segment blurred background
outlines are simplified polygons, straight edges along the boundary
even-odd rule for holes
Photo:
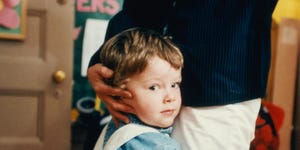
[[[12,150],[16,149],[29,150],[51,150],[55,149],[68,150],[85,150],[92,149],[91,142],[97,139],[96,129],[101,127],[109,119],[109,115],[103,103],[98,99],[89,83],[86,75],[89,59],[103,42],[108,22],[116,13],[122,9],[123,0],[10,0],[0,0],[0,66],[1,70],[0,77],[0,150]],[[300,42],[300,0],[280,0],[273,14],[272,35],[272,60],[267,92],[267,96],[264,100],[264,106],[257,121],[256,139],[252,143],[251,149],[286,150],[300,150],[300,66],[299,56]]]

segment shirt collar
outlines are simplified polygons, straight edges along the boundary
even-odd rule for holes
[[[130,123],[132,123],[142,125],[149,126],[143,122],[135,115],[131,114],[128,114],[129,120],[130,118]],[[149,127],[152,127],[156,129],[161,133],[170,135],[173,130],[173,127],[172,126],[165,128],[163,128],[152,126]],[[124,126],[124,123],[120,123],[123,124]]]

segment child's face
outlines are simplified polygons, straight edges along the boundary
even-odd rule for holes
[[[145,123],[152,126],[163,127],[168,127],[173,124],[175,118],[180,111],[181,101],[181,94],[179,85],[181,81],[181,69],[177,70],[175,69],[167,62],[158,57],[154,57],[148,64],[144,71],[140,73],[134,75],[129,78],[126,84],[126,88],[133,94],[133,98],[124,101],[134,107],[137,115],[139,119],[140,119]]]

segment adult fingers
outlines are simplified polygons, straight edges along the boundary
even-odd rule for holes
[[[129,123],[129,118],[125,115],[126,111],[127,113],[131,113],[132,109],[128,106],[124,105],[126,104],[121,103],[118,101],[112,98],[104,97],[103,101],[105,104],[105,105],[113,118],[116,125],[118,125],[117,120],[119,120],[126,123]]]
[[[135,114],[135,112],[133,108],[129,105],[126,104],[121,101],[115,99],[109,96],[104,96],[100,97],[101,99],[109,109],[112,109],[110,110],[114,112],[112,113],[118,114],[119,112],[124,113],[130,113]],[[120,115],[113,115],[115,117]],[[119,118],[118,116],[117,118]]]
[[[88,70],[88,78],[93,88],[97,94],[98,95],[103,95],[118,96],[126,98],[131,98],[131,93],[127,91],[123,90],[119,88],[113,88],[109,85],[107,85],[104,81],[105,78],[109,78],[111,77],[113,73],[110,69],[106,67],[101,64],[97,64],[93,66],[91,66]]]

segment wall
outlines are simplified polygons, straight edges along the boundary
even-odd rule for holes
[[[278,2],[273,14],[274,21],[275,20],[278,24],[281,21],[282,17],[286,17],[290,18],[299,19],[300,21],[300,1],[298,0],[278,0]]]

